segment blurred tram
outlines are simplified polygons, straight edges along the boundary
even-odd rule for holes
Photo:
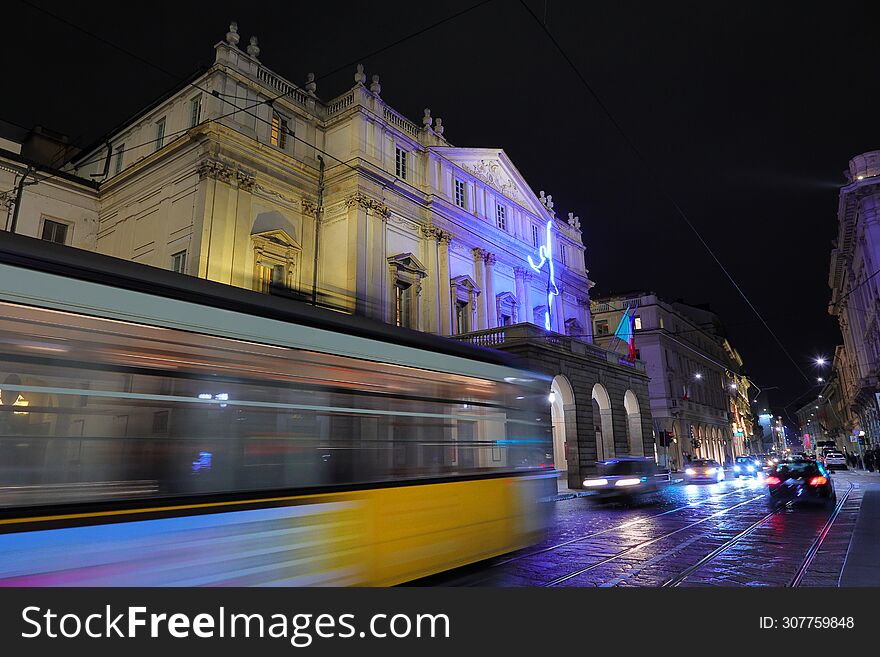
[[[505,355],[287,300],[6,233],[0,239],[0,586],[393,585],[524,547],[538,538],[543,526],[539,497],[555,491],[547,378],[515,368]]]

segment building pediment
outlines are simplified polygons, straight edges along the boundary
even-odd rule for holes
[[[448,147],[432,147],[431,151],[435,151],[468,173],[487,184],[505,197],[521,205],[538,217],[549,219],[551,214],[528,184],[503,150],[494,149]]]
[[[421,262],[411,253],[404,253],[387,258],[389,265],[396,268],[410,273],[417,274],[422,277],[427,276],[427,270]]]
[[[289,248],[300,249],[302,246],[283,229],[274,229],[272,230],[252,233],[251,237],[255,242],[282,248]]]

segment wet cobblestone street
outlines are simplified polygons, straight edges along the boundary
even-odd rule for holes
[[[424,584],[451,586],[791,586],[798,577],[800,586],[837,586],[865,488],[880,483],[880,476],[841,471],[833,476],[840,510],[833,516],[834,507],[822,505],[769,506],[764,481],[730,479],[718,484],[674,484],[643,503],[633,505],[597,504],[585,496],[552,502],[550,527],[543,542],[519,552],[430,578]]]

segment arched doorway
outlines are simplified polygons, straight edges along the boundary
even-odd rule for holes
[[[576,449],[577,439],[575,404],[574,394],[569,381],[564,375],[558,375],[552,380],[550,395],[552,424],[553,428],[553,445],[554,465],[556,469],[564,473],[568,468],[568,449]]]
[[[638,401],[634,393],[629,389],[625,392],[624,399],[624,406],[627,416],[627,434],[629,445],[629,453],[634,456],[644,456],[644,448],[642,432],[640,408]]]
[[[609,459],[615,456],[611,403],[606,388],[601,384],[596,382],[592,391],[593,415],[596,434],[597,460]]]

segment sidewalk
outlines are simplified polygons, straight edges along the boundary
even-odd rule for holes
[[[861,485],[866,486],[858,516],[839,581],[840,587],[855,586],[880,586],[880,483],[872,482]],[[865,475],[880,482],[880,476],[869,472],[853,473]]]

